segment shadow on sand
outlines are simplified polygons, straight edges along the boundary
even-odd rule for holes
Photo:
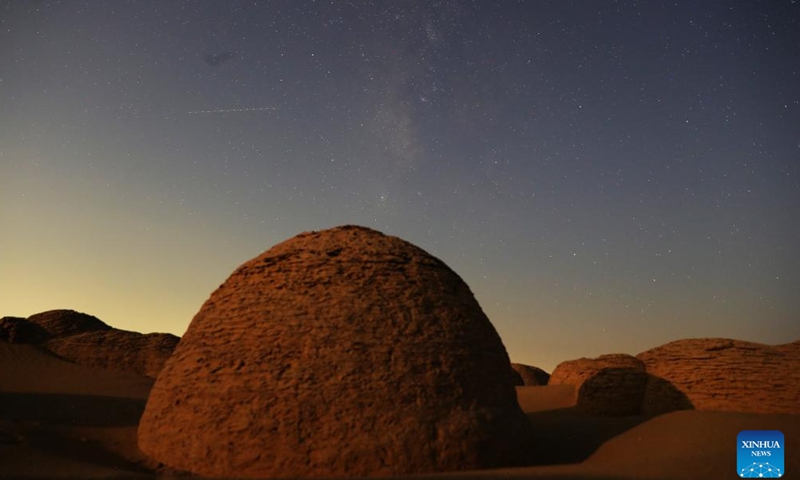
[[[109,468],[121,475],[150,473],[149,469],[137,462],[126,458],[116,452],[109,450],[103,442],[85,437],[82,429],[98,427],[102,429],[120,427],[127,429],[136,427],[145,407],[146,399],[88,395],[25,393],[0,392],[0,438],[6,440],[6,455],[18,454],[24,457],[30,451],[38,451],[73,462]]]
[[[0,392],[0,414],[3,420],[33,422],[56,426],[87,427],[111,427],[136,426],[145,408],[146,399],[89,395]]]
[[[574,406],[528,413],[528,417],[533,426],[534,432],[533,465],[577,464],[584,461],[609,440],[659,415],[673,411],[694,408],[689,399],[669,381],[646,373],[646,379],[641,378],[641,393],[636,395],[633,401],[640,406],[636,414],[614,416],[589,413],[594,407],[588,407],[587,393],[579,390]],[[636,375],[642,376],[641,371],[622,368],[603,369],[596,375],[585,381],[583,385],[596,385],[595,377],[603,376],[605,385],[609,388],[615,383],[607,380],[611,378],[628,379]],[[605,393],[613,396],[613,391]]]

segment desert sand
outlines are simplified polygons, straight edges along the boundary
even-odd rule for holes
[[[4,478],[142,478],[169,477],[172,473],[147,460],[137,447],[136,429],[154,379],[141,375],[74,364],[33,345],[18,345],[0,341],[0,475]],[[787,478],[794,478],[800,470],[800,456],[791,450],[800,444],[800,414],[761,414],[688,410],[653,416],[599,417],[581,413],[574,406],[574,393],[569,385],[517,387],[519,403],[533,425],[537,454],[529,467],[422,476],[417,478],[441,477],[450,478],[483,477],[501,478],[682,479],[727,479],[735,476],[735,443],[737,432],[747,429],[779,429],[785,434]]]

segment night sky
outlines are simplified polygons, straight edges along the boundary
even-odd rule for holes
[[[209,294],[240,264],[300,232],[356,223],[405,239],[442,259],[465,280],[502,337],[512,360],[551,370],[559,361],[608,353],[635,353],[684,337],[725,337],[774,344],[800,339],[800,3],[793,0],[757,2],[467,1],[304,2],[290,0],[269,2],[0,1],[0,315],[26,316],[49,309],[69,308],[89,313],[120,329],[182,333]]]

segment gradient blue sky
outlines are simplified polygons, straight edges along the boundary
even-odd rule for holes
[[[183,333],[204,300],[238,265],[299,232],[357,223],[406,239],[444,260],[468,283],[502,337],[512,360],[552,369],[559,361],[614,352],[635,353],[676,339],[712,336],[780,344],[800,337],[800,5],[794,1],[746,2],[526,1],[242,2],[4,1],[0,11],[0,315],[25,316],[57,307],[88,312],[121,329]]]

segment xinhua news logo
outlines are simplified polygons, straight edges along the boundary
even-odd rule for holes
[[[737,437],[737,475],[742,478],[778,478],[784,476],[785,472],[784,465],[784,435],[778,430],[746,430],[740,432]]]

